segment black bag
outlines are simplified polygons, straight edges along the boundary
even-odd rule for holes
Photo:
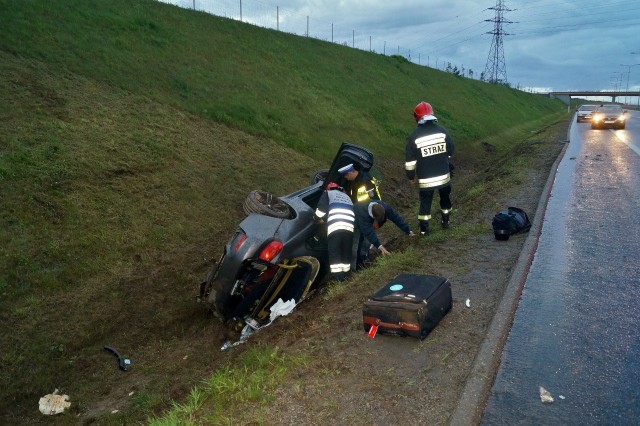
[[[368,332],[370,337],[374,337],[377,332],[382,333],[416,337],[423,340],[429,333],[450,310],[452,306],[452,296],[450,282],[445,278],[429,275],[399,274],[370,297],[363,305],[363,320],[364,330]]]
[[[525,232],[529,231],[531,224],[526,212],[519,208],[515,207],[508,207],[508,209],[498,212],[494,217],[492,223],[495,238],[498,240],[508,240],[511,235],[521,232]]]

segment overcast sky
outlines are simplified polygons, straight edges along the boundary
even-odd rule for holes
[[[199,10],[265,27],[321,39],[389,55],[399,54],[419,64],[442,69],[449,63],[468,74],[471,69],[476,79],[487,69],[493,70],[494,60],[488,61],[496,27],[496,0],[203,0],[160,0],[165,2]],[[640,0],[502,0],[502,43],[504,55],[504,73],[511,86],[529,90],[627,90],[640,90]],[[498,54],[498,65],[502,65]]]

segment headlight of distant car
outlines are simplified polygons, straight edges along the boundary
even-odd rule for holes
[[[616,119],[619,121],[624,121],[625,119],[625,115],[621,115]]]
[[[595,121],[601,121],[603,118],[603,114],[595,114],[592,116],[592,120]]]

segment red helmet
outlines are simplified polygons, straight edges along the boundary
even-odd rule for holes
[[[428,103],[422,101],[415,107],[413,112],[415,120],[418,121],[424,116],[427,115],[433,115],[433,110],[432,106]]]
[[[333,182],[331,182],[326,185],[326,189],[327,191],[329,190],[336,189],[340,189],[340,187],[337,183]]]

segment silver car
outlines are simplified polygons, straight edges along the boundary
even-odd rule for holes
[[[576,118],[576,122],[589,121],[591,120],[593,112],[597,109],[597,105],[593,105],[585,104],[586,105],[581,105],[577,110]]]

